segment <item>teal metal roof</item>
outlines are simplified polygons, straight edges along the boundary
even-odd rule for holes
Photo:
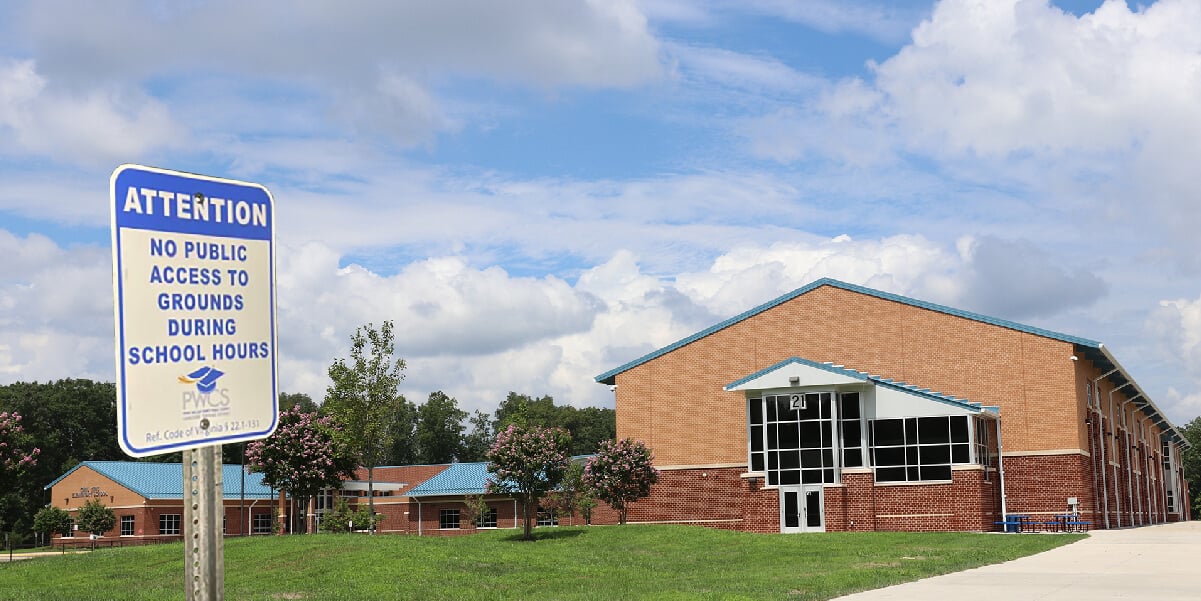
[[[486,483],[491,474],[487,470],[486,463],[453,463],[445,470],[408,491],[407,496],[412,497],[462,495],[477,495],[484,494]]]
[[[1027,333],[1071,343],[1084,348],[1101,349],[1101,343],[1087,339],[954,308],[881,291],[828,278],[823,278],[735,316],[595,377],[595,381],[606,384],[614,384],[616,375],[761,313],[823,286],[830,286],[908,305]]]
[[[85,466],[124,487],[149,499],[183,499],[183,471],[181,463],[164,463],[113,461],[86,461],[79,464],[43,488],[49,489],[69,475]],[[261,473],[247,473],[245,477],[245,487],[243,496],[241,466],[225,464],[222,471],[224,499],[235,499],[243,497],[249,499],[273,499],[272,489],[263,483]]]
[[[971,402],[966,399],[933,391],[899,381],[894,380],[847,368],[843,366],[830,363],[820,363],[797,357],[792,357],[728,384],[725,389],[730,390],[740,385],[787,366],[797,364],[819,369],[832,373],[904,392],[938,402],[955,406],[975,412],[990,410],[996,413],[996,408],[984,407],[981,403]]]

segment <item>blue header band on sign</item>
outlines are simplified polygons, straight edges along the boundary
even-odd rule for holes
[[[115,223],[117,227],[261,240],[272,240],[273,208],[267,191],[261,187],[230,182],[188,178],[173,174],[127,167],[118,174],[114,183],[115,211]]]

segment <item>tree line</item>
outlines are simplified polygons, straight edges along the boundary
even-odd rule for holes
[[[512,425],[564,429],[570,436],[570,454],[579,455],[594,453],[602,441],[616,437],[615,412],[611,409],[556,405],[552,396],[534,396],[510,392],[493,413],[463,411],[454,397],[435,390],[419,405],[397,392],[405,365],[403,360],[393,358],[391,324],[387,321],[382,328],[360,327],[352,339],[351,358],[336,360],[329,369],[332,383],[320,405],[304,393],[281,393],[279,400],[281,413],[292,410],[339,422],[340,443],[351,450],[349,456],[368,469],[380,466],[485,461],[497,434]],[[0,531],[27,538],[33,531],[33,516],[51,500],[45,486],[82,461],[130,460],[117,445],[115,384],[81,379],[66,379],[46,383],[20,382],[0,386],[0,412],[21,417],[0,430]],[[223,446],[223,462],[237,464],[245,461],[245,445],[227,444]],[[179,452],[139,459],[139,461],[179,462]],[[24,455],[6,463],[4,452],[22,448]],[[38,448],[32,461],[21,461]]]

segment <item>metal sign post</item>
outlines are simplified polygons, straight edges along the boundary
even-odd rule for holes
[[[223,473],[221,459],[221,444],[183,451],[184,503],[185,577],[186,601],[224,601],[224,569],[222,521],[223,513]]]
[[[110,182],[113,246],[117,373],[118,443],[126,453],[137,458],[183,450],[183,485],[186,598],[190,601],[221,601],[224,597],[222,444],[267,438],[278,425],[278,412],[274,202],[266,187],[256,184],[136,165],[122,165],[113,172]]]

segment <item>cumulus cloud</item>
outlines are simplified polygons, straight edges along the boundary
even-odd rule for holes
[[[81,93],[59,89],[40,74],[34,61],[0,58],[0,134],[0,153],[30,153],[58,159],[67,158],[88,163],[111,162],[143,156],[150,150],[178,146],[184,129],[174,122],[163,104],[144,95],[105,86]]]
[[[960,241],[960,247],[965,259],[965,276],[961,284],[963,304],[990,315],[1003,315],[1017,320],[1050,316],[1070,308],[1088,306],[1107,293],[1107,285],[1099,276],[1083,269],[1068,269],[1056,264],[1053,257],[1046,251],[1025,240],[1007,240],[987,236]]]
[[[0,277],[0,372],[7,381],[18,379],[30,380],[69,377],[90,377],[111,381],[113,372],[112,275],[109,250],[94,247],[64,248],[41,235],[17,236],[0,228],[0,255],[6,257],[6,266]]]
[[[35,1],[20,11],[0,31],[24,40],[39,56],[39,66],[50,78],[73,82],[75,96],[101,104],[98,109],[81,102],[77,108],[100,111],[113,100],[95,90],[150,88],[201,122],[256,111],[257,102],[266,99],[284,112],[297,103],[324,102],[335,120],[356,133],[372,132],[401,147],[428,142],[434,134],[459,128],[463,115],[449,114],[441,93],[463,78],[515,82],[541,89],[627,87],[640,85],[663,77],[659,44],[637,6],[629,1],[593,0],[547,3],[530,0],[500,3],[476,0],[456,0],[435,3],[375,1],[344,4],[275,2],[247,3],[228,0],[169,5],[138,0],[125,0],[103,5]],[[180,70],[203,74],[201,87],[173,77]],[[151,103],[136,113],[142,122],[163,118]],[[89,135],[100,138],[115,131],[100,118]],[[147,104],[139,98],[119,101]]]

